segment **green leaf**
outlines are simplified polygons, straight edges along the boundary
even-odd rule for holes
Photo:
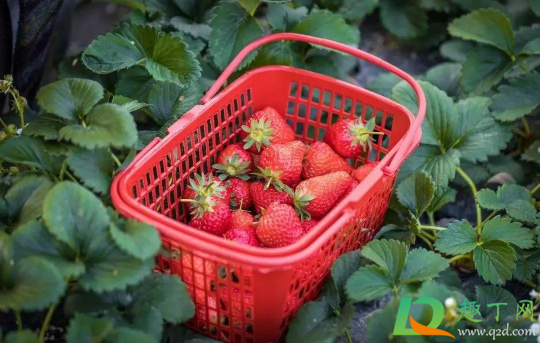
[[[211,33],[211,27],[204,23],[199,23],[191,21],[189,19],[179,16],[171,18],[170,23],[175,28],[181,32],[185,34],[189,35],[197,39],[199,38],[205,40],[203,41],[208,41]]]
[[[252,16],[254,15],[256,10],[259,6],[261,3],[261,1],[257,0],[238,0],[238,3]]]
[[[59,241],[63,242],[76,251],[85,250],[92,241],[97,236],[102,232],[106,232],[109,222],[109,217],[105,208],[100,200],[88,190],[77,184],[69,182],[62,182],[53,187],[46,197],[44,203],[43,218],[48,229]]]
[[[401,39],[409,39],[419,37],[426,34],[428,27],[428,17],[425,11],[411,3],[388,0],[381,0],[380,9],[381,20],[385,28],[391,33]]]
[[[363,257],[372,261],[384,270],[388,272],[390,279],[397,283],[399,279],[405,264],[407,252],[407,248],[405,243],[394,240],[378,240],[374,241],[371,241],[362,248],[362,253]]]
[[[86,119],[86,126],[78,124],[73,124],[63,127],[60,131],[60,137],[84,148],[90,149],[107,147],[111,146],[119,148],[126,147],[131,147],[136,143],[137,137],[136,125],[133,118],[127,109],[117,105],[111,104],[102,104],[95,107],[88,115]]]
[[[39,140],[25,136],[19,136],[7,140],[0,145],[0,159],[13,163],[18,163],[33,167],[48,172],[53,172],[48,157],[44,151],[41,143]]]
[[[85,270],[85,265],[76,259],[76,254],[71,251],[63,244],[56,241],[54,237],[48,232],[46,227],[39,221],[32,220],[17,229],[12,236],[14,251],[14,259],[18,261],[31,256],[36,256],[49,262],[55,266],[62,274],[64,278],[71,277],[79,277]]]
[[[454,179],[456,167],[460,165],[460,151],[453,149],[449,150],[445,153],[441,153],[440,148],[432,145],[423,145],[423,144],[418,147],[404,163],[401,167],[399,177],[401,178],[410,175],[416,171],[422,171],[427,173],[431,178],[437,188],[445,188],[448,186],[448,182]]]
[[[350,0],[344,0],[343,4],[340,8],[338,13],[347,20],[352,21],[356,21],[361,20],[368,15],[374,12],[377,7],[379,3],[379,0],[366,0],[362,1]]]
[[[467,59],[463,65],[462,71],[461,84],[465,92],[475,94],[481,94],[489,90],[501,81],[504,75],[513,65],[512,61],[507,54],[495,48],[488,46],[480,46],[471,51],[467,56]]]
[[[458,114],[458,120],[457,131],[458,137],[453,145],[453,147],[459,150],[463,159],[473,163],[480,161],[487,161],[488,156],[497,156],[506,146],[513,136],[511,132],[495,121],[488,113],[489,98],[479,97],[471,97],[457,103],[456,107]]]
[[[425,94],[427,102],[426,116],[422,124],[422,143],[446,147],[450,147],[456,138],[456,128],[459,124],[457,120],[458,116],[452,99],[439,89],[428,82],[420,81],[420,84]],[[416,96],[411,87],[402,80],[392,91],[392,99],[402,104],[414,113],[417,113],[418,108]]]
[[[470,42],[458,39],[453,39],[447,41],[440,45],[440,54],[444,57],[455,62],[461,63],[465,62],[467,58],[467,54],[474,48],[474,45]]]
[[[516,267],[515,263],[516,259],[516,255],[514,250],[507,242],[496,240],[492,240],[479,245],[474,249],[473,258],[478,274],[487,282],[489,282],[495,285],[503,284],[512,277],[512,273]]]
[[[349,298],[357,302],[364,301],[368,301],[379,298],[393,291],[394,285],[391,278],[383,268],[372,265],[362,268],[361,268],[350,277],[346,284],[346,292]]]
[[[333,264],[331,268],[331,273],[332,279],[339,293],[341,299],[346,299],[345,290],[345,285],[347,281],[353,273],[359,269],[361,260],[361,254],[358,250],[343,255],[336,260]]]
[[[476,234],[474,229],[468,222],[462,221],[454,221],[448,225],[447,229],[439,232],[438,237],[434,245],[437,250],[446,254],[455,255],[468,253],[477,247]]]
[[[141,11],[139,12],[145,13],[146,9],[145,5],[144,0],[97,0],[100,1],[104,1],[116,3],[130,7],[131,9]]]
[[[324,10],[320,11],[313,11],[293,28],[293,32],[333,40],[348,45],[356,47],[359,44],[360,38],[359,30],[355,27],[349,26],[340,15]],[[321,48],[319,46],[313,45],[316,47]]]
[[[161,126],[168,122],[169,120],[179,118],[193,107],[199,103],[202,96],[200,89],[195,85],[184,88],[172,83],[156,83],[150,88],[150,92],[148,97],[148,101],[152,106],[150,110],[150,114],[156,123]]]
[[[91,80],[81,79],[65,79],[50,84],[40,89],[37,96],[39,106],[49,113],[68,120],[76,120],[85,116],[103,97],[104,90],[102,86],[97,82]]]
[[[125,26],[117,33],[110,33],[99,37],[83,52],[83,61],[88,68],[99,74],[105,74],[124,69],[137,65],[143,65],[155,80],[172,82],[182,86],[189,85],[200,76],[200,66],[193,53],[188,50],[187,46],[180,38],[170,34],[160,33],[155,27],[145,26]]]
[[[516,268],[513,274],[513,278],[517,280],[522,282],[526,281],[530,281],[537,273],[538,269],[540,269],[540,251],[534,251],[530,253],[522,251],[519,249],[515,252],[517,253]]]
[[[527,148],[521,157],[523,161],[533,162],[537,164],[540,164],[540,140],[537,140]]]
[[[392,73],[382,73],[377,76],[367,85],[367,89],[386,97],[390,97],[393,88],[401,81],[400,77]]]
[[[426,73],[426,80],[440,89],[446,93],[452,95],[457,95],[459,91],[459,82],[461,74],[462,65],[458,63],[443,63],[429,69]]]
[[[402,275],[401,276],[401,281],[406,283],[423,281],[432,279],[438,276],[440,272],[448,268],[449,266],[448,260],[444,258],[440,255],[434,252],[420,248],[412,250],[408,253],[407,261]]]
[[[4,231],[0,231],[0,281],[3,286],[6,282],[12,265],[13,251],[13,246],[11,237],[6,233]]]
[[[112,320],[105,318],[95,318],[86,314],[76,313],[74,317],[70,322],[68,327],[66,339],[67,343],[92,342],[102,342],[113,329],[114,324]]]
[[[511,175],[512,177],[518,184],[523,182],[525,178],[525,172],[522,164],[518,162],[510,156],[504,155],[500,155],[498,156],[494,156],[490,158],[486,166],[488,170],[491,175],[495,175],[501,173],[506,173]]]
[[[112,99],[111,103],[118,105],[125,108],[126,109],[130,112],[133,112],[149,106],[149,104],[143,103],[140,102],[121,95],[115,95]]]
[[[502,288],[494,286],[478,286],[476,289],[476,298],[477,302],[480,306],[480,311],[484,320],[493,324],[497,323],[496,317],[498,317],[498,323],[505,323],[514,321],[517,307],[517,302],[514,296],[508,291]],[[500,305],[498,310],[496,306],[488,307],[489,304],[504,303],[507,305]]]
[[[456,19],[449,25],[448,30],[453,36],[468,40],[472,40],[481,43],[491,45],[505,52],[511,56],[514,51],[514,35],[510,21],[504,13],[494,9],[480,9]]]
[[[534,12],[536,15],[540,17],[540,1],[538,0],[530,0],[531,4],[531,8]]]
[[[58,131],[66,124],[61,120],[51,115],[46,114],[42,114],[26,126],[23,131],[23,134],[30,136],[41,137],[45,140],[58,140],[59,136]]]
[[[154,339],[159,342],[161,339],[163,332],[163,319],[159,311],[153,307],[147,307],[133,315],[130,319],[130,328],[141,331],[152,337]]]
[[[392,335],[397,317],[398,310],[400,305],[400,299],[395,298],[384,307],[384,308],[376,310],[367,320],[367,334],[370,342],[385,343],[391,343],[395,341]]]
[[[534,243],[534,237],[531,230],[521,225],[520,223],[511,221],[511,219],[497,216],[484,224],[481,236],[481,241],[485,242],[493,240],[501,240],[515,245],[523,249],[527,249],[533,247]]]
[[[111,224],[109,229],[111,236],[117,245],[126,253],[137,259],[144,260],[154,257],[159,250],[161,243],[158,233],[154,227],[150,225],[133,220],[127,220]]]
[[[7,192],[4,196],[6,203],[9,217],[21,224],[29,220],[40,217],[42,213],[42,206],[44,198],[53,185],[53,183],[48,177],[44,176],[28,175],[17,180]]]
[[[28,329],[23,329],[25,330],[13,331],[7,334],[5,338],[6,339],[1,342],[8,343],[38,343],[40,342],[35,332],[32,331]],[[0,338],[1,340],[1,336],[0,334]]]
[[[532,54],[539,54],[540,52],[540,37],[529,42],[524,46],[522,51],[525,52]]]
[[[134,312],[137,312],[147,307],[152,307],[158,310],[165,321],[172,323],[182,323],[192,318],[195,314],[195,308],[185,284],[175,275],[157,274],[153,273],[136,286],[130,288],[130,292],[133,298],[131,305]],[[169,296],[162,296],[167,293]]]
[[[267,15],[268,21],[272,28],[282,31],[289,31],[293,29],[296,24],[297,24],[308,15],[308,9],[305,7],[292,8],[286,5],[282,4],[277,4],[269,3],[268,6],[268,11]]]
[[[427,210],[429,212],[436,212],[440,210],[447,204],[454,201],[457,194],[456,190],[451,188],[441,189],[440,188],[435,190],[434,197],[429,206]]]
[[[148,102],[148,94],[152,85],[156,83],[156,82],[144,67],[136,66],[120,73],[119,79],[116,85],[116,94],[122,95],[132,99],[138,100],[140,102]]]
[[[214,8],[214,16],[210,24],[212,28],[209,43],[209,50],[214,59],[215,64],[220,68],[224,69],[240,51],[245,46],[255,40],[263,36],[263,32],[257,21],[236,2],[221,2]],[[241,69],[249,64],[257,54],[256,50],[246,57],[239,67]]]
[[[122,327],[113,330],[106,338],[105,343],[158,343],[152,337],[143,332],[128,328]]]
[[[36,256],[32,256],[21,260],[16,263],[11,270],[5,281],[0,288],[0,307],[4,309],[41,310],[58,301],[64,293],[66,288],[66,284],[62,276],[56,267],[52,264]]]
[[[529,73],[519,77],[509,80],[509,85],[503,85],[499,87],[498,92],[494,97],[492,107],[496,119],[503,121],[512,121],[521,118],[535,109],[540,103],[540,87],[537,86],[540,84],[540,74],[534,73]]]
[[[433,198],[435,189],[434,190],[434,185],[429,176],[424,173],[417,173],[411,175],[401,182],[397,188],[396,194],[398,199],[401,204],[414,213],[416,217],[419,217],[429,206]]]
[[[107,194],[109,190],[112,179],[113,170],[114,166],[114,162],[108,149],[97,149],[93,150],[79,149],[72,149],[69,154],[67,162],[70,168],[79,179],[88,187],[98,193]]]
[[[533,205],[530,203],[531,199],[531,195],[524,187],[513,184],[506,184],[498,188],[497,193],[492,190],[487,189],[483,189],[478,192],[477,199],[479,205],[486,209],[495,210],[500,210],[505,209],[510,216],[520,221],[529,222],[535,222],[536,211]]]

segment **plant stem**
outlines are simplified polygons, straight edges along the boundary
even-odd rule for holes
[[[41,328],[39,336],[39,342],[44,342],[44,337],[46,332],[48,328],[53,315],[56,307],[56,304],[54,304],[50,306],[44,321]]]
[[[0,122],[5,129],[8,130],[8,127],[6,123],[0,118]],[[8,133],[9,135],[9,132],[5,132]]]
[[[428,215],[429,222],[431,226],[435,226],[434,213],[435,212],[427,212],[427,217]]]
[[[418,237],[426,243],[430,249],[433,249],[433,246],[430,240],[426,237],[421,234],[417,235],[417,237]]]
[[[540,183],[538,184],[530,191],[531,195],[534,195],[539,189],[540,191]]]
[[[64,175],[67,169],[67,160],[63,160],[65,161],[62,164],[62,165],[59,175],[59,181],[63,181]]]
[[[23,325],[19,310],[17,309],[15,310],[14,311],[17,326],[17,330],[19,330],[19,331],[23,329]]]
[[[347,338],[348,343],[353,343],[352,337],[350,335],[349,329],[347,328],[345,328],[345,334]]]
[[[76,179],[66,168],[65,173],[70,179],[71,180],[74,182],[78,183],[77,179]]]
[[[117,167],[121,167],[122,165],[122,164],[116,155],[111,151],[110,153],[112,158],[117,166]]]
[[[463,254],[461,255],[457,255],[453,257],[449,260],[449,263],[452,263],[457,261],[461,259],[465,259],[467,258],[468,260],[469,256],[464,254]]]
[[[425,231],[420,232],[420,234],[433,241],[436,240],[436,237],[433,235],[424,230]]]
[[[460,167],[456,167],[456,171],[459,173],[469,186],[470,187],[473,194],[473,198],[475,203],[477,220],[477,225],[481,225],[479,224],[482,223],[482,218],[481,209],[479,205],[476,200],[477,196],[477,189],[474,183],[471,179]]]
[[[535,290],[537,290],[537,286],[532,282],[528,280],[527,280],[523,282],[523,284],[532,288]]]
[[[428,229],[438,231],[442,231],[447,229],[444,227],[436,226],[420,225],[419,228],[424,229]]]
[[[529,137],[531,133],[529,124],[526,118],[525,117],[521,117],[521,119],[524,129],[524,131],[526,135],[526,137]]]
[[[490,214],[476,227],[476,230],[479,234],[481,229],[490,219],[492,219],[499,211],[500,210],[495,210]]]

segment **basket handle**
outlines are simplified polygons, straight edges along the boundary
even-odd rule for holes
[[[403,79],[412,87],[416,94],[418,102],[418,111],[415,119],[405,137],[404,137],[398,150],[383,168],[383,172],[389,175],[393,174],[420,140],[421,134],[420,128],[426,112],[426,100],[422,89],[415,79],[404,71],[381,59],[357,48],[333,41],[321,38],[305,35],[293,33],[280,33],[269,35],[254,41],[243,48],[240,52],[230,63],[201,100],[203,105],[209,101],[214,97],[221,87],[244,59],[248,55],[253,51],[263,45],[271,42],[283,40],[290,40],[304,42],[318,45],[349,54],[364,60],[380,67],[398,76]]]

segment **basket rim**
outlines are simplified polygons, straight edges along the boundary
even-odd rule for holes
[[[182,130],[174,130],[146,151],[143,150],[129,166],[116,176],[111,187],[111,196],[115,207],[122,213],[128,217],[150,223],[156,227],[166,238],[192,246],[205,246],[212,256],[217,256],[229,260],[233,259],[238,262],[265,268],[282,268],[288,265],[292,265],[314,253],[319,248],[344,224],[353,217],[349,205],[359,200],[365,192],[371,188],[384,174],[382,170],[387,161],[393,157],[403,142],[404,135],[377,165],[375,169],[345,198],[338,203],[310,232],[294,243],[285,247],[269,249],[236,244],[214,235],[195,229],[188,225],[168,217],[141,204],[126,193],[128,179],[136,171],[136,167],[146,162],[159,148],[175,138]],[[206,108],[211,106],[243,84],[246,79],[256,74],[268,72],[298,72],[305,73],[325,81],[335,82],[394,106],[408,117],[410,126],[415,118],[408,109],[394,101],[357,85],[352,84],[313,72],[286,66],[264,66],[247,72],[224,89],[216,96],[204,105],[196,105],[197,113],[187,118],[181,117],[179,121],[183,119],[191,120]],[[205,254],[198,252],[201,256]]]

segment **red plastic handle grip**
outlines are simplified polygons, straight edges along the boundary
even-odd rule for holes
[[[254,41],[242,49],[240,52],[230,63],[201,100],[202,105],[206,103],[214,97],[221,87],[244,59],[248,55],[253,51],[263,45],[271,42],[283,40],[290,40],[304,42],[318,45],[349,54],[381,67],[405,80],[415,91],[418,101],[418,111],[415,119],[403,140],[400,147],[394,156],[382,170],[388,174],[393,174],[413,148],[413,144],[416,135],[421,135],[420,127],[425,115],[426,107],[426,100],[422,89],[415,79],[404,71],[377,57],[359,49],[337,42],[321,38],[305,35],[293,33],[279,33],[269,35]]]

